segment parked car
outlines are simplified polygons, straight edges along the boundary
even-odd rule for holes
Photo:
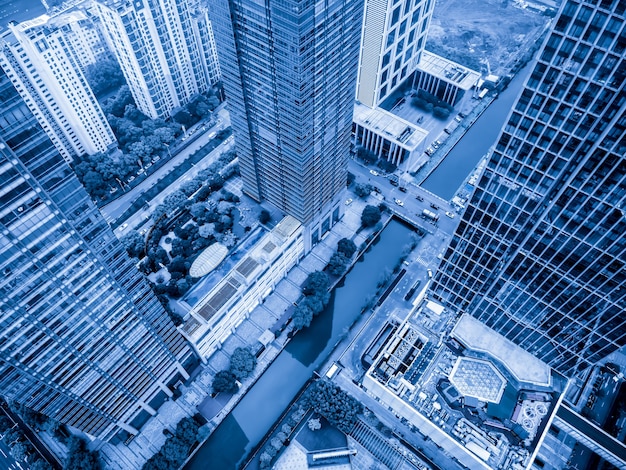
[[[404,207],[404,204],[402,200],[398,199],[394,199],[394,201],[397,205],[402,207],[403,205]]]
[[[430,156],[431,155],[434,153],[434,149],[432,147],[428,147],[425,151],[426,154]]]
[[[449,211],[446,211],[445,214],[447,217],[451,218],[451,219],[455,217],[455,214]]]
[[[353,199],[349,198],[345,201],[345,205],[350,205],[353,201]]]
[[[422,201],[423,203],[423,199],[424,200],[422,196],[418,195],[415,197],[418,201]]]
[[[371,175],[376,176],[380,175],[379,174],[378,172],[374,170],[371,170],[369,171]]]
[[[440,209],[439,208],[436,204],[432,203],[431,202],[430,206],[432,209],[436,210]]]

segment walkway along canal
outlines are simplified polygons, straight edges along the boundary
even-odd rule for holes
[[[253,386],[212,434],[186,466],[185,470],[236,469],[244,465],[245,459],[259,442],[302,387],[331,352],[335,345],[358,317],[368,295],[376,291],[380,275],[388,267],[391,271],[402,255],[405,248],[410,242],[412,228],[393,218],[368,251],[362,255],[345,278],[334,290],[327,308],[313,321],[310,327],[297,333]]]
[[[481,159],[495,142],[505,121],[531,70],[535,61],[531,61],[517,73],[508,85],[480,116],[464,135],[458,141],[442,161],[430,174],[420,186],[445,200],[450,200]]]

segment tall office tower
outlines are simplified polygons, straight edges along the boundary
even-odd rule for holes
[[[0,70],[0,94],[3,105],[0,111],[0,289],[0,395],[83,431],[97,438],[108,440],[121,431],[134,434],[172,392],[171,386],[189,377],[187,370],[197,360],[79,182],[16,91],[4,72]]]
[[[565,0],[538,55],[534,68],[508,118],[449,247],[435,280],[434,294],[447,302],[448,306],[468,312],[563,373],[573,376],[626,343],[626,268],[626,39],[625,2],[616,0]]]
[[[379,105],[409,77],[417,69],[425,44],[429,26],[435,4],[434,0],[366,0],[363,27],[356,97],[359,102],[373,108]]]
[[[159,1],[137,0],[102,0],[96,4],[109,43],[117,58],[135,101],[139,110],[151,118],[167,118],[175,108],[187,104],[193,96],[208,90],[216,80],[214,69],[212,77],[204,56],[216,54],[202,49],[211,43],[203,40],[210,25],[209,19],[199,21],[192,19],[194,12],[186,0],[163,0]],[[197,34],[200,29],[201,37]]]
[[[70,162],[77,156],[105,151],[116,142],[116,138],[84,76],[62,28],[48,24],[49,17],[45,15],[33,20],[19,24],[11,23],[8,31],[0,38],[0,64],[22,97],[65,160]]]
[[[266,200],[310,227],[319,226],[312,235],[313,241],[339,218],[340,207],[337,196],[346,184],[350,139],[363,4],[357,0],[330,0],[322,4],[295,0],[260,3],[241,0],[220,0],[213,3],[211,11],[225,89],[229,105],[245,192],[257,201]]]

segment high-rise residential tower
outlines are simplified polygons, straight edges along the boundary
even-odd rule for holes
[[[417,69],[426,41],[429,26],[435,4],[434,0],[366,0],[364,16],[356,97],[359,102],[373,108],[378,106],[406,80]]]
[[[152,118],[168,118],[174,109],[188,103],[192,97],[209,89],[219,78],[219,68],[216,60],[205,59],[215,55],[215,50],[206,50],[212,46],[210,30],[211,26],[206,10],[199,11],[186,0],[162,0],[158,1],[140,0],[102,0],[96,3],[108,41],[117,58],[137,106],[140,111]]]
[[[123,431],[133,435],[173,391],[179,380],[185,380],[196,358],[67,164],[61,157],[5,74],[0,70],[0,177],[0,309],[0,395],[83,431],[94,437],[106,440]]]
[[[313,241],[340,217],[340,206],[337,195],[345,188],[362,17],[363,3],[357,0],[331,0],[325,3],[305,2],[299,0],[273,1],[262,3],[239,0],[219,0],[213,3],[211,12],[223,79],[229,105],[245,192],[257,201],[266,200],[310,227]]]
[[[573,376],[626,343],[626,235],[626,3],[618,0],[565,0],[538,55],[536,64],[508,118],[449,247],[435,280],[434,293],[452,308],[468,312],[563,373]]]
[[[105,151],[116,143],[116,138],[83,74],[81,66],[72,46],[72,42],[67,39],[67,31],[45,15],[21,24],[9,23],[9,29],[0,39],[0,66],[5,72],[65,160],[70,162],[77,156]]]

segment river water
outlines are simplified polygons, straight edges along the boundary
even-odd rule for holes
[[[473,169],[496,141],[502,127],[506,120],[535,62],[532,60],[519,71],[511,81],[508,86],[483,113],[451,150],[445,158],[420,186],[446,200],[450,200]]]
[[[305,383],[328,356],[339,339],[357,318],[368,294],[375,292],[379,277],[371,273],[382,273],[387,268],[393,269],[410,240],[411,228],[393,219],[383,231],[379,239],[354,266],[345,279],[333,292],[328,306],[312,323],[310,327],[298,332],[228,416],[218,427],[185,468],[186,470],[235,469],[241,466],[250,452],[259,442]]]

